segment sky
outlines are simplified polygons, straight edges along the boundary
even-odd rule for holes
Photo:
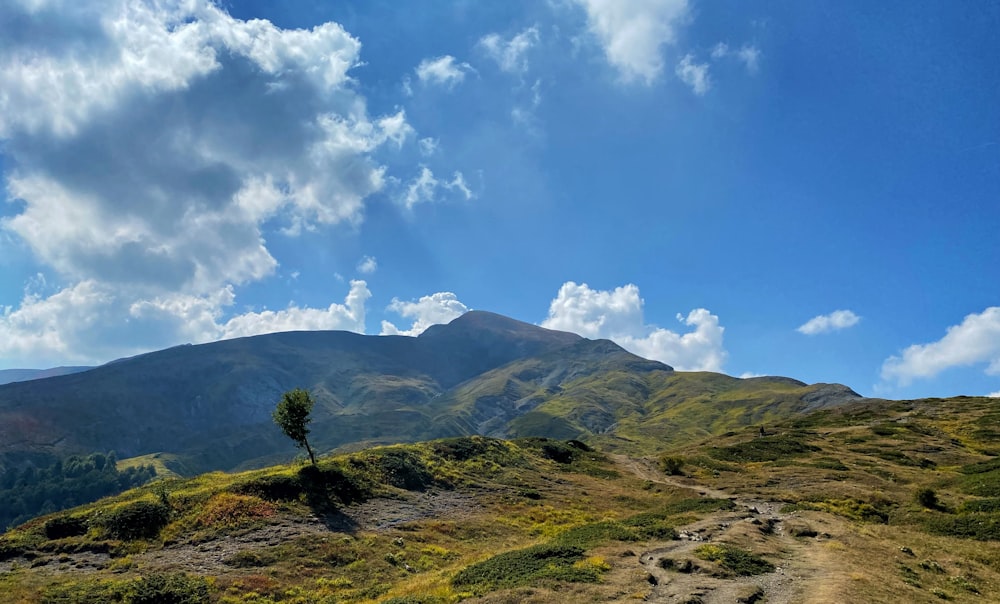
[[[475,1],[4,0],[0,16],[0,369],[95,364],[160,348],[285,330],[340,329],[362,333],[413,335],[471,309],[488,310],[540,325],[605,339],[681,370],[720,371],[734,376],[783,375],[809,382],[840,382],[865,395],[892,398],[1000,394],[1000,38],[1000,3],[923,2],[624,0]]]

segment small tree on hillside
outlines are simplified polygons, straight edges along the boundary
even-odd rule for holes
[[[314,402],[308,391],[296,388],[283,394],[282,398],[272,416],[274,421],[289,438],[294,441],[297,447],[306,449],[311,462],[315,467],[316,463],[314,454],[307,440],[309,430],[308,425],[311,420],[310,415]]]

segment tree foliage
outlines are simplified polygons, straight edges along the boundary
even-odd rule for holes
[[[73,456],[52,461],[48,467],[38,467],[33,464],[0,472],[0,530],[20,524],[34,517],[62,510],[96,500],[144,484],[156,475],[153,466],[140,466],[118,471],[114,454],[95,453],[87,456]]]
[[[314,454],[306,438],[310,431],[308,425],[311,421],[310,415],[314,405],[314,401],[308,391],[298,388],[284,393],[272,415],[274,421],[281,429],[298,447],[306,450],[313,465],[317,465]]]

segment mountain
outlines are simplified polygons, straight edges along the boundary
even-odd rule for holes
[[[589,340],[573,334],[545,329],[488,312],[472,311],[445,325],[433,326],[417,337],[371,336],[332,331],[276,333],[199,345],[186,345],[121,360],[81,373],[0,386],[0,463],[14,463],[31,455],[62,455],[114,450],[120,459],[160,452],[173,460],[179,473],[258,466],[287,459],[294,449],[269,418],[282,393],[296,387],[308,388],[316,399],[310,440],[318,450],[474,434],[497,436],[549,436],[599,441],[624,450],[648,450],[666,439],[693,439],[776,417],[859,398],[843,386],[810,386],[784,378],[737,379],[717,374],[675,372],[665,364],[639,358],[607,340]]]
[[[0,370],[0,385],[14,382],[34,380],[86,371],[93,368],[89,366],[62,366],[48,369],[12,369]]]

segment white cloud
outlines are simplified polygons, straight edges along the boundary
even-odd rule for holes
[[[748,379],[760,377],[765,377],[765,374],[760,374],[752,372],[745,372],[739,375],[739,379]]]
[[[468,63],[458,63],[452,55],[445,55],[432,59],[423,59],[416,69],[416,73],[420,81],[425,84],[435,84],[442,85],[450,89],[464,80],[467,72],[474,71]]]
[[[364,280],[351,280],[350,289],[343,304],[332,303],[326,308],[305,308],[293,306],[281,311],[265,311],[247,313],[233,317],[220,326],[221,335],[212,339],[240,337],[281,331],[304,330],[343,330],[364,333],[366,313],[365,304],[371,295]]]
[[[479,39],[479,44],[494,61],[496,61],[501,70],[510,73],[522,74],[527,71],[528,67],[527,55],[531,48],[539,43],[540,38],[538,28],[533,26],[528,28],[509,39],[505,39],[496,33],[491,33]]]
[[[435,201],[438,189],[456,192],[467,200],[471,200],[474,196],[462,173],[458,171],[454,172],[452,180],[448,181],[438,179],[428,167],[422,166],[420,174],[408,185],[402,201],[409,210],[419,203]]]
[[[335,303],[326,308],[291,307],[278,311],[250,312],[225,318],[225,309],[233,305],[235,298],[232,288],[227,286],[209,294],[197,295],[174,293],[147,299],[137,299],[135,295],[92,281],[83,281],[45,298],[27,296],[16,310],[7,308],[0,315],[0,357],[26,365],[49,366],[66,362],[101,363],[113,358],[131,355],[184,342],[199,343],[279,331],[327,329],[341,329],[363,333],[365,329],[365,303],[370,295],[365,281],[353,281],[343,304]]]
[[[439,149],[439,140],[432,137],[426,137],[419,139],[418,145],[422,156],[431,156]]]
[[[372,274],[377,271],[378,266],[376,258],[371,256],[364,256],[358,263],[356,267],[357,271],[363,274]]]
[[[719,318],[705,309],[693,309],[687,316],[677,315],[678,322],[695,329],[682,334],[644,323],[643,302],[637,286],[631,284],[609,291],[593,290],[586,284],[577,284],[571,281],[562,285],[556,298],[551,302],[548,316],[541,326],[549,328],[573,332],[589,338],[605,338],[613,340],[624,348],[643,357],[662,361],[680,370],[720,371],[727,357],[723,344],[723,328],[719,323]]]
[[[680,60],[675,69],[675,72],[679,79],[692,88],[693,92],[697,95],[702,96],[711,88],[711,81],[709,75],[709,65],[706,63],[695,63],[693,55],[687,54]]]
[[[658,78],[664,67],[660,47],[676,42],[676,29],[686,20],[688,12],[687,0],[575,0],[577,4],[583,6],[587,13],[589,29],[598,39],[610,64],[618,69],[625,81],[642,80],[649,84]]]
[[[986,373],[992,375],[1000,375],[1000,307],[989,307],[981,313],[967,315],[961,324],[949,327],[944,337],[935,342],[911,345],[903,350],[900,356],[891,356],[882,364],[881,375],[884,380],[893,380],[904,386],[919,378],[930,378],[949,368],[982,364],[987,364]]]
[[[747,44],[735,51],[731,50],[726,43],[720,42],[713,47],[710,55],[712,59],[717,61],[729,57],[733,57],[744,65],[749,73],[754,74],[758,72],[760,59],[762,53],[756,46]]]
[[[849,310],[837,310],[827,315],[820,315],[811,319],[804,324],[797,328],[797,331],[806,335],[813,335],[832,332],[848,328],[857,324],[862,318]]]
[[[729,48],[727,44],[722,42],[719,42],[714,46],[710,56],[716,60],[723,58],[729,55]]]
[[[289,236],[339,223],[360,224],[368,197],[384,189],[390,177],[376,156],[396,150],[416,135],[403,110],[371,116],[348,71],[360,64],[361,43],[335,22],[301,30],[282,29],[265,20],[236,20],[211,0],[111,1],[53,0],[31,4],[0,1],[0,137],[4,142],[6,191],[13,211],[0,220],[0,236],[14,240],[54,273],[62,290],[47,297],[29,296],[0,316],[0,357],[79,359],[99,360],[110,354],[279,327],[321,325],[363,329],[363,309],[337,304],[323,310],[293,307],[225,319],[237,286],[274,276],[278,265],[263,231],[273,228]],[[460,177],[439,185],[464,195]]]
[[[744,63],[748,71],[752,74],[757,72],[759,68],[759,63],[761,52],[756,47],[749,45],[742,47],[736,54],[737,58]]]
[[[987,397],[994,398],[1000,398],[1000,391],[998,391],[986,395]]]
[[[439,292],[427,296],[423,296],[419,300],[406,302],[394,298],[387,309],[413,321],[409,330],[400,330],[391,322],[383,320],[381,326],[381,335],[400,335],[415,336],[420,334],[432,325],[447,323],[468,311],[468,307],[460,301],[453,292]]]

